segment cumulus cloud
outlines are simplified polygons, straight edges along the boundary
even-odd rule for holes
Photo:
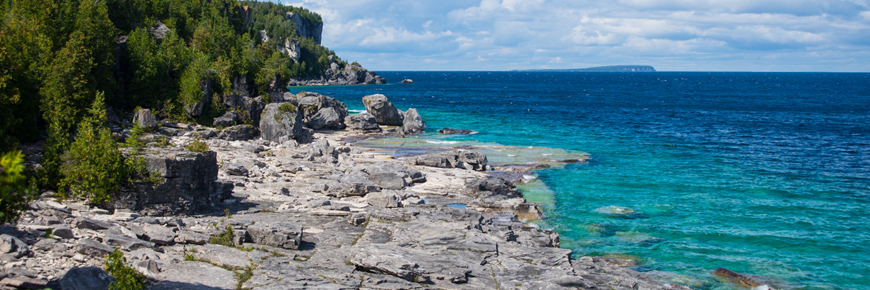
[[[303,0],[289,5],[304,7],[321,14],[325,22],[323,43],[346,59],[368,60],[362,64],[377,70],[441,70],[518,69],[543,67],[568,68],[620,64],[651,64],[662,70],[784,70],[870,71],[870,0],[628,0],[606,1],[578,0],[482,0],[474,2],[456,0],[399,2],[383,0]]]

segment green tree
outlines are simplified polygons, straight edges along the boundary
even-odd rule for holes
[[[32,200],[36,192],[33,186],[27,186],[27,178],[23,174],[24,169],[23,162],[23,154],[18,150],[4,153],[0,158],[0,225],[17,221],[20,213],[28,208],[28,202]]]
[[[110,201],[112,193],[118,190],[123,183],[129,180],[132,174],[131,166],[127,164],[109,130],[101,125],[106,119],[105,107],[102,93],[98,93],[89,112],[91,116],[80,123],[75,139],[69,151],[64,157],[64,163],[60,170],[64,176],[59,185],[60,193],[67,197],[80,197],[89,198],[92,203],[100,203]]]
[[[130,69],[132,73],[127,84],[128,98],[132,106],[140,106],[148,108],[156,108],[162,98],[160,97],[161,80],[162,76],[159,70],[164,66],[158,52],[158,47],[157,42],[151,37],[151,33],[146,29],[140,28],[133,31],[127,40],[126,44],[129,55]]]

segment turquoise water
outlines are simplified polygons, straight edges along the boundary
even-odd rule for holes
[[[447,136],[429,133],[413,138],[464,143],[546,147],[591,155],[591,162],[537,171],[538,179],[521,187],[528,199],[542,204],[547,218],[537,223],[561,233],[562,247],[574,250],[574,255],[612,256],[636,262],[635,269],[648,272],[664,282],[678,282],[696,289],[741,289],[711,276],[718,266],[753,275],[785,289],[870,289],[870,208],[870,74],[710,73],[572,73],[382,72],[391,81],[412,77],[414,84],[402,85],[296,88],[292,91],[311,90],[343,100],[353,110],[362,110],[361,96],[382,92],[401,109],[416,107],[432,129],[451,127],[480,131],[477,135]]]

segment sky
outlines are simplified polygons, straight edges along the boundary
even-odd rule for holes
[[[870,72],[870,0],[611,0],[607,1],[565,0],[433,0],[411,1],[368,0],[291,0],[282,4],[306,8],[320,14],[324,21],[323,44],[345,60],[356,61],[373,71],[493,71],[523,69],[562,69],[614,65],[651,65],[660,71],[699,71]]]

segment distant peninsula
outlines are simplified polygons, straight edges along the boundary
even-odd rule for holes
[[[513,71],[536,72],[656,72],[655,68],[651,66],[645,65],[616,65],[614,66],[605,66],[595,67],[576,69],[542,69],[520,70],[515,70]]]

